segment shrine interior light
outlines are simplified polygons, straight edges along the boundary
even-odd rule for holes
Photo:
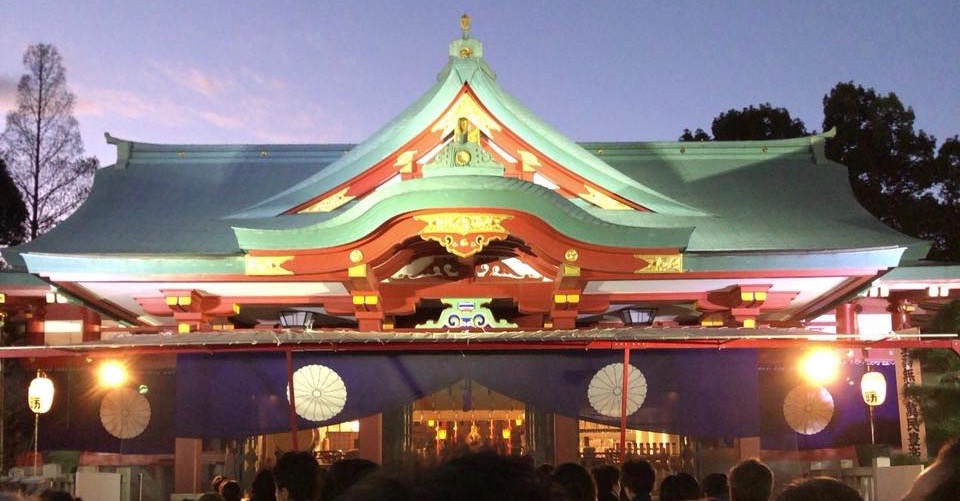
[[[654,308],[649,308],[630,307],[620,310],[619,315],[622,321],[625,326],[648,326],[652,325],[655,318],[657,310]]]
[[[128,378],[127,368],[119,362],[110,360],[105,362],[99,366],[97,373],[99,386],[109,388],[116,388],[125,384]]]
[[[807,353],[801,358],[800,365],[801,374],[806,379],[812,383],[819,385],[824,385],[836,380],[839,372],[840,363],[840,359],[835,350],[827,349],[817,349]]]

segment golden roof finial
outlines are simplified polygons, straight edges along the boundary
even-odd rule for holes
[[[470,17],[465,12],[460,18],[460,27],[463,33],[463,39],[469,39],[470,21]]]

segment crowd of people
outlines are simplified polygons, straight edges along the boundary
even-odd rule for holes
[[[747,459],[734,466],[727,474],[711,473],[699,481],[691,474],[682,472],[667,476],[657,485],[656,471],[647,460],[630,459],[619,468],[614,465],[600,465],[589,471],[577,463],[535,466],[529,457],[502,456],[493,451],[468,452],[417,474],[389,474],[372,461],[356,458],[340,460],[324,469],[309,452],[287,452],[279,458],[274,468],[260,470],[245,493],[238,481],[217,476],[211,482],[211,490],[190,501],[613,501],[844,501],[863,501],[861,494],[854,488],[836,479],[825,477],[801,478],[790,483],[774,496],[774,474],[768,466],[756,459]],[[934,462],[919,475],[902,501],[960,501],[960,439],[953,439],[942,448]],[[38,501],[76,501],[66,492],[46,492]],[[0,501],[26,501],[18,494],[0,493]]]
[[[542,465],[535,468],[530,458],[499,455],[491,451],[481,451],[462,455],[417,475],[396,475],[385,472],[375,463],[362,459],[344,459],[323,470],[310,453],[292,452],[284,454],[273,469],[259,472],[245,497],[237,482],[216,477],[213,484],[214,490],[199,497],[196,501],[474,501],[514,500],[521,501],[688,501],[863,501],[861,494],[851,486],[830,477],[801,478],[790,483],[774,496],[774,474],[768,466],[756,459],[743,460],[727,473],[711,473],[699,481],[693,475],[683,472],[667,476],[657,484],[656,472],[649,462],[641,459],[628,460],[619,468],[614,465],[600,465],[589,471],[577,463],[566,463],[558,466]],[[960,501],[960,439],[955,439],[943,447],[933,464],[920,475],[902,501]]]

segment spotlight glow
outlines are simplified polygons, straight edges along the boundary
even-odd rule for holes
[[[838,377],[840,365],[840,359],[834,351],[829,349],[818,349],[808,353],[800,360],[800,369],[803,376],[812,383],[819,385],[825,385],[831,383]]]
[[[115,361],[107,361],[100,365],[97,375],[100,387],[114,388],[119,387],[126,383],[128,376],[126,367],[120,363]]]

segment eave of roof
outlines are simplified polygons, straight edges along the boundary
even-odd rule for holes
[[[881,340],[864,340],[854,335],[834,335],[801,329],[767,328],[748,329],[738,328],[674,328],[624,327],[617,328],[578,330],[477,332],[367,332],[341,330],[321,331],[261,330],[221,332],[197,332],[186,334],[133,334],[107,340],[68,345],[0,347],[0,358],[30,358],[88,356],[130,356],[161,353],[211,353],[238,351],[330,351],[347,352],[440,351],[517,351],[611,349],[807,349],[818,346],[841,348],[871,347],[880,348],[900,348],[907,347],[960,349],[958,334],[891,335]]]

